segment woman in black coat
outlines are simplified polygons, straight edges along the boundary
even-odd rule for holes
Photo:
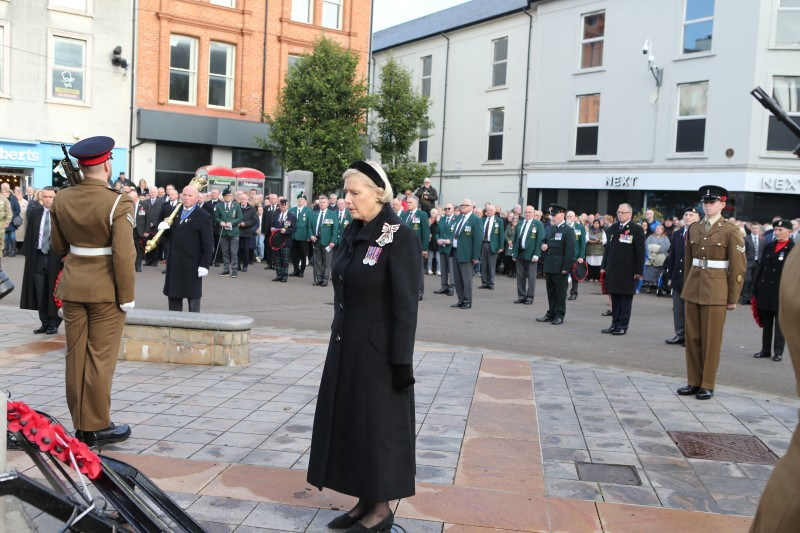
[[[388,502],[413,495],[415,491],[415,419],[412,363],[418,308],[419,262],[421,243],[409,227],[403,224],[387,203],[394,195],[385,174],[377,163],[357,161],[344,174],[345,201],[354,220],[343,233],[339,252],[332,266],[335,311],[329,347],[317,399],[307,480],[321,490],[323,486],[360,499],[354,508],[327,524],[331,529],[345,529],[349,532],[388,531],[395,520]]]
[[[792,227],[791,221],[782,220],[773,224],[775,240],[764,246],[756,271],[753,277],[753,292],[756,310],[763,329],[761,350],[753,356],[757,358],[770,358],[773,341],[773,328],[774,330],[774,350],[772,354],[772,361],[781,361],[785,345],[785,341],[777,317],[779,306],[779,289],[782,272],[787,256],[794,246],[794,242],[789,237]]]

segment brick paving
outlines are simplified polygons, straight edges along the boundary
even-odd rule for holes
[[[549,358],[546,354],[524,355],[418,341],[415,354],[417,434],[417,495],[395,503],[396,523],[409,532],[478,533],[492,531],[673,531],[683,529],[726,532],[746,531],[772,466],[685,458],[667,433],[673,430],[756,435],[779,457],[784,454],[797,421],[798,401],[729,388],[706,403],[673,394],[682,381],[643,372],[624,373],[616,369]],[[326,523],[354,500],[330,491],[317,491],[304,482],[316,396],[328,340],[320,332],[259,327],[252,330],[250,364],[239,366],[215,367],[119,361],[112,396],[113,420],[132,424],[132,438],[102,451],[139,467],[210,531],[263,532],[327,532]],[[35,313],[0,306],[0,386],[9,389],[13,397],[54,416],[72,430],[63,391],[63,335],[42,338],[29,333],[39,325]],[[635,466],[642,482],[641,486],[579,481],[575,461]],[[25,505],[25,511],[39,531],[59,530],[58,522]],[[27,458],[15,451],[9,454],[10,467],[35,475]]]

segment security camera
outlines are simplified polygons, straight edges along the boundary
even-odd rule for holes
[[[120,67],[127,70],[129,65],[126,59],[121,57],[122,50],[121,46],[116,46],[112,52],[112,65]]]
[[[643,55],[648,55],[650,51],[651,45],[651,41],[652,40],[648,39],[644,42],[642,50]]]

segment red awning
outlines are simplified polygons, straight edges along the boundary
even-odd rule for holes
[[[265,174],[260,171],[256,169],[245,167],[238,167],[233,169],[233,171],[238,178],[257,179],[265,180]]]
[[[226,167],[210,165],[199,167],[196,172],[197,175],[217,177],[226,177],[235,178],[237,175],[235,171],[231,169]]]

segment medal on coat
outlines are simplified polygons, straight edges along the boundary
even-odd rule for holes
[[[374,266],[377,262],[380,255],[382,251],[382,248],[378,246],[372,246],[368,248],[368,249],[365,257],[362,262],[367,265]]]
[[[400,227],[400,225],[392,225],[385,223],[382,229],[382,233],[376,241],[377,244],[381,247],[392,242],[393,240],[393,235]],[[366,258],[365,261],[366,264]]]
[[[778,261],[783,261],[784,259],[784,252],[782,251],[779,256],[778,259]]]

